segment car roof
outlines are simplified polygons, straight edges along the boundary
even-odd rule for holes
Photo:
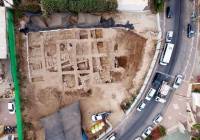
[[[150,88],[149,92],[148,90],[148,95],[151,96],[153,96],[155,94],[156,90],[154,88]]]
[[[8,108],[11,109],[13,108],[13,103],[8,102],[10,103],[8,103]]]
[[[176,77],[176,81],[179,82],[181,82],[183,80],[183,76],[181,75],[177,75]]]
[[[183,82],[182,81],[182,79],[181,78],[177,78],[176,82],[179,83]]]
[[[173,35],[173,31],[168,31],[167,34],[171,36]]]
[[[148,132],[151,132],[152,128],[150,125],[149,128],[148,126],[145,130],[145,133]],[[148,133],[148,134],[149,134],[150,133]]]
[[[158,114],[155,118],[155,120],[162,118],[163,118],[161,114]]]

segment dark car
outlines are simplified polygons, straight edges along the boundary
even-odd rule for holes
[[[188,24],[187,29],[187,37],[190,38],[194,36],[195,32],[192,25],[190,24]]]
[[[171,9],[172,8],[168,7],[167,6],[166,13],[167,18],[172,18],[173,14]]]

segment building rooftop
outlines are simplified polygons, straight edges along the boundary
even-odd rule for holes
[[[7,45],[6,30],[6,8],[4,7],[0,7],[0,18],[1,16],[0,21],[0,28],[1,26],[0,31],[0,59],[6,59],[7,57]]]
[[[143,11],[148,5],[148,0],[118,0],[118,10],[121,11]]]

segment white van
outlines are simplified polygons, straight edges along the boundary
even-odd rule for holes
[[[156,92],[156,89],[152,88],[150,88],[145,98],[146,100],[150,101],[154,96]]]

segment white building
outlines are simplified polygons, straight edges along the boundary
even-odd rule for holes
[[[118,10],[121,11],[125,11],[136,12],[140,12],[144,10],[146,6],[147,8],[148,4],[148,1],[150,0],[118,0]]]
[[[12,8],[13,6],[13,0],[3,0],[4,4],[5,7]]]
[[[0,7],[0,59],[6,59],[7,57],[7,41],[6,26],[6,8],[4,7]]]

